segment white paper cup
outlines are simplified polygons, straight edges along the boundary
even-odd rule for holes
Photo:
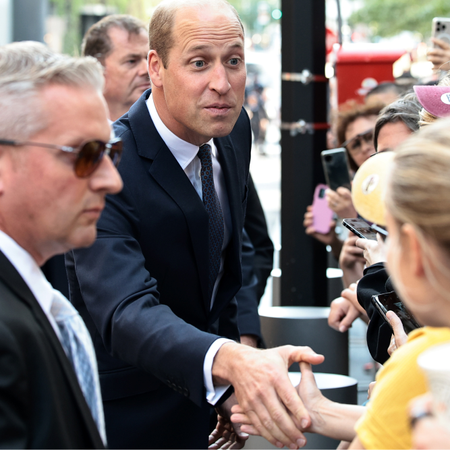
[[[427,380],[428,386],[433,398],[433,412],[450,431],[450,341],[449,343],[441,344],[431,347],[418,356],[417,362],[419,366],[425,374]]]

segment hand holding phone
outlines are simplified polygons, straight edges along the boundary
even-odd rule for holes
[[[361,238],[368,239],[377,240],[377,233],[372,229],[370,224],[364,220],[360,218],[347,218],[342,220],[342,224],[354,234]]]
[[[398,297],[394,291],[391,292],[372,296],[372,302],[375,307],[380,313],[386,322],[390,324],[389,320],[386,316],[388,311],[392,311],[398,316],[402,323],[406,333],[408,333],[417,328],[421,327],[416,320],[412,314],[408,311],[406,307]]]
[[[326,150],[321,152],[321,157],[325,178],[328,186],[334,191],[336,191],[338,187],[345,187],[351,190],[351,184],[348,160],[346,149],[342,147],[334,149]]]
[[[329,207],[325,196],[325,192],[328,186],[324,184],[318,184],[315,189],[312,207],[313,217],[313,226],[316,232],[323,234],[329,233],[330,229],[330,225],[332,221],[333,217],[333,211]]]

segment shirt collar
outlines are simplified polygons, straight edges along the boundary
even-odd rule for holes
[[[9,235],[0,230],[0,249],[19,273],[32,292],[46,314],[50,313],[50,309],[53,298],[53,289],[49,282],[46,279],[42,271],[30,254],[13,240]]]
[[[184,171],[198,153],[199,147],[181,139],[168,129],[161,119],[156,109],[152,94],[149,97],[146,101],[149,113],[157,131]],[[206,143],[212,146],[212,156],[217,157],[216,152],[217,150],[212,139]]]

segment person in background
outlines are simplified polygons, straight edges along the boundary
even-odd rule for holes
[[[409,449],[412,445],[412,436],[407,406],[411,400],[427,391],[425,375],[417,364],[417,358],[425,350],[437,344],[450,342],[450,198],[448,194],[450,187],[450,119],[441,119],[402,143],[396,151],[389,167],[385,191],[386,219],[389,236],[387,243],[387,266],[400,297],[419,322],[427,325],[411,332],[406,343],[394,352],[389,360],[377,374],[377,381],[367,406],[338,404],[324,397],[316,385],[310,364],[300,362],[302,377],[298,388],[299,394],[311,415],[312,425],[306,431],[322,434],[333,438],[352,442],[349,448],[386,449]],[[241,430],[253,434],[255,430],[249,417],[236,404],[233,408],[232,420],[243,424]],[[385,155],[381,154],[374,157],[388,161]]]
[[[103,394],[108,441],[110,448],[206,448],[208,443],[211,409],[217,406],[225,423],[219,421],[216,438],[229,433],[229,408],[237,402],[258,421],[261,434],[274,444],[301,447],[306,440],[295,425],[296,421],[309,423],[309,418],[289,378],[287,369],[295,359],[318,363],[324,359],[308,348],[287,346],[266,350],[259,350],[240,343],[235,296],[242,284],[241,257],[251,146],[250,121],[243,107],[246,75],[243,26],[234,8],[225,0],[164,0],[154,10],[150,24],[148,68],[152,85],[114,126],[115,134],[124,140],[124,153],[120,168],[125,187],[118,196],[109,197],[98,225],[98,237],[92,248],[69,252],[66,257],[71,299],[89,325],[96,348]],[[235,425],[235,446],[242,446],[246,438]]]
[[[354,274],[350,281],[354,283],[362,278],[358,285],[357,290],[353,289],[341,298],[336,299],[331,305],[328,322],[331,327],[342,332],[346,332],[356,318],[363,317],[367,322],[371,318],[372,322],[369,326],[367,339],[369,350],[375,361],[383,363],[390,357],[387,352],[392,332],[388,325],[375,311],[370,301],[371,297],[374,293],[388,292],[392,286],[385,286],[388,276],[382,262],[364,257],[364,263],[367,267],[364,272],[360,271]],[[398,100],[382,109],[377,119],[374,130],[374,145],[377,152],[388,150],[394,150],[400,144],[399,137],[406,139],[419,128],[419,113],[421,106],[414,93],[408,93]],[[379,336],[377,331],[374,337],[372,330],[380,330],[384,328]],[[364,248],[358,248],[360,255],[364,256]],[[364,242],[361,244],[372,245],[372,242]],[[361,241],[355,238],[353,245]]]
[[[103,448],[106,443],[101,396],[94,350],[89,334],[82,320],[68,300],[48,283],[39,267],[52,256],[77,247],[87,247],[95,241],[96,223],[104,207],[106,194],[116,194],[122,187],[122,181],[113,163],[118,164],[122,148],[119,140],[109,141],[111,132],[106,104],[102,95],[103,79],[101,66],[92,58],[72,58],[51,53],[43,44],[35,42],[17,42],[0,47],[0,405],[0,447],[5,448]]]
[[[108,105],[111,120],[115,121],[128,111],[129,109],[150,86],[150,82],[147,69],[148,40],[147,29],[144,23],[135,17],[128,15],[108,15],[90,27],[83,38],[81,50],[83,56],[92,56],[99,60],[104,67],[104,75],[105,79],[104,96]]]
[[[336,133],[338,145],[346,148],[349,164],[349,169],[354,174],[358,168],[369,156],[375,152],[373,145],[373,129],[378,115],[383,105],[360,105],[352,104],[347,106],[347,109],[340,112],[336,120]],[[335,231],[335,221],[332,221],[329,234],[322,234],[315,231],[313,224],[313,219],[312,206],[308,206],[304,218],[304,225],[306,234],[310,235],[324,244],[331,246],[334,256],[339,260],[343,244],[342,240],[338,237]],[[326,195],[329,206],[339,218],[347,218],[358,217],[352,203],[350,190],[344,187],[339,187],[337,191],[327,190]],[[352,255],[348,255],[349,263],[353,264],[354,259]]]
[[[364,101],[366,105],[373,104],[381,104],[388,105],[396,101],[399,97],[405,93],[405,89],[396,82],[381,82],[376,86],[369,91],[365,96]]]

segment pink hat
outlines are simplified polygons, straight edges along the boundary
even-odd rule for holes
[[[419,85],[414,86],[414,90],[420,103],[427,112],[439,118],[450,116],[450,86],[439,86]]]

